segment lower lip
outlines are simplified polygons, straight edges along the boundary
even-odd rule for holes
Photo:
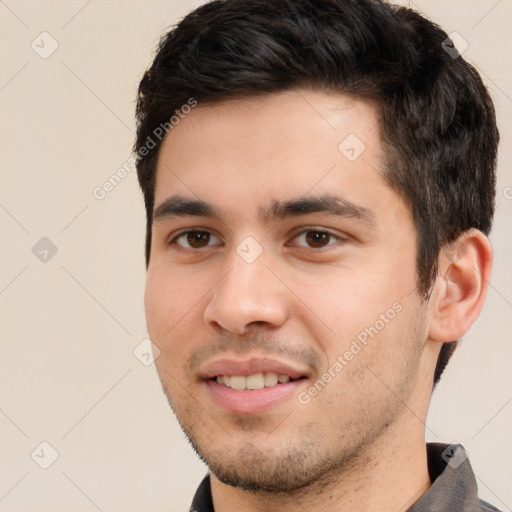
[[[216,403],[229,412],[241,414],[252,414],[264,411],[273,405],[284,400],[297,395],[299,388],[304,385],[306,379],[301,379],[290,382],[256,390],[236,390],[218,383],[214,380],[207,380],[206,385],[210,395]]]

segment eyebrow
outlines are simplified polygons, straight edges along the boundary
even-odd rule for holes
[[[279,220],[289,217],[293,217],[315,213],[323,213],[343,217],[356,218],[361,220],[366,224],[371,227],[375,226],[376,221],[374,212],[367,208],[356,204],[343,197],[328,194],[320,196],[309,196],[283,201],[273,201],[270,207],[263,210],[262,215],[263,219],[267,221]]]
[[[157,221],[165,219],[170,217],[187,216],[214,217],[220,217],[219,213],[211,203],[198,199],[190,199],[176,195],[166,199],[155,208],[153,214],[153,220]]]
[[[328,195],[310,196],[282,201],[276,200],[272,201],[269,207],[260,208],[260,218],[266,223],[291,217],[296,217],[314,213],[321,213],[344,217],[359,219],[372,228],[376,223],[374,212],[367,208],[356,204],[343,197]],[[176,195],[166,199],[157,206],[153,213],[153,220],[157,221],[172,217],[191,216],[221,218],[221,213],[215,206],[208,202],[200,199],[191,199]]]

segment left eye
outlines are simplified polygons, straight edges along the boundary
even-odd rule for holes
[[[185,248],[192,249],[201,249],[201,248],[213,245],[220,245],[220,241],[213,235],[207,231],[200,231],[198,230],[194,231],[190,231],[184,232],[180,234],[168,243],[178,245]]]
[[[298,245],[317,249],[318,248],[322,248],[335,242],[340,240],[340,238],[328,232],[319,230],[309,230],[301,232],[293,239],[299,241]]]

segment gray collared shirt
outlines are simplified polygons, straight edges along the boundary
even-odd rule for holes
[[[501,512],[497,508],[478,498],[477,482],[469,461],[461,445],[449,445],[437,443],[428,443],[427,448],[427,454],[428,468],[432,485],[424,495],[414,504],[406,512]],[[191,505],[190,512],[214,512],[209,474],[207,475],[198,488]]]

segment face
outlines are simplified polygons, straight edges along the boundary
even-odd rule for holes
[[[371,446],[401,419],[418,385],[421,356],[427,335],[425,306],[416,292],[416,234],[409,210],[383,179],[384,153],[379,137],[377,110],[372,104],[340,95],[298,90],[258,98],[234,100],[210,106],[197,106],[169,133],[160,150],[155,187],[155,215],[145,300],[149,335],[162,352],[155,362],[163,388],[179,421],[195,448],[219,480],[245,489],[279,491],[301,488],[348,464],[363,449]]]

